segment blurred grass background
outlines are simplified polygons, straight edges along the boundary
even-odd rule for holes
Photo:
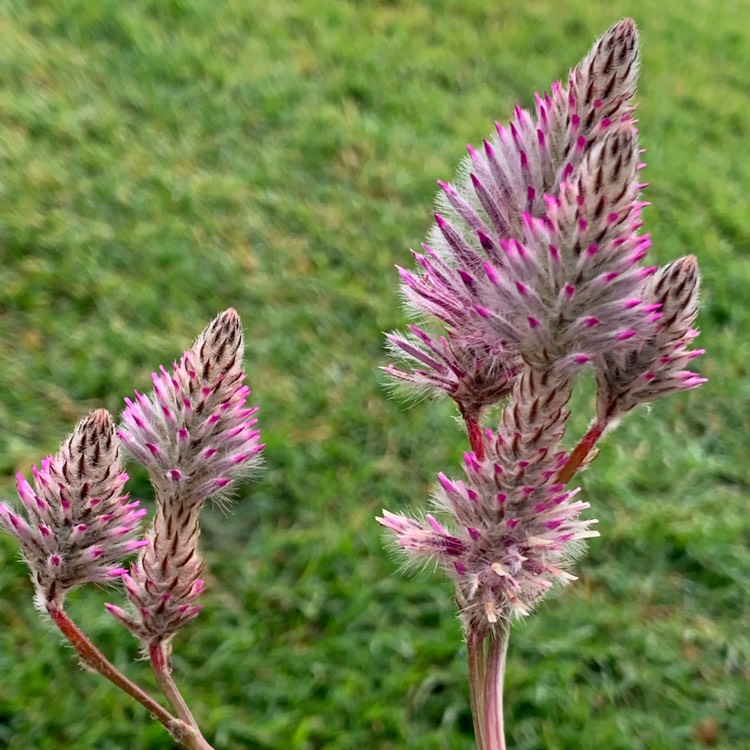
[[[474,143],[572,67],[611,24],[629,14],[639,23],[643,55],[639,108],[652,205],[646,215],[658,263],[690,252],[698,255],[704,278],[699,367],[711,380],[704,388],[637,413],[607,443],[582,482],[602,534],[579,565],[580,581],[544,604],[512,637],[506,693],[509,747],[519,750],[750,748],[750,567],[748,503],[750,232],[750,2],[687,0],[589,2],[450,0],[439,2],[271,0],[1,0],[0,16],[0,496],[14,498],[13,475],[55,450],[77,419],[98,406],[119,412],[123,396],[150,386],[150,370],[177,357],[218,311],[235,305],[246,325],[248,370],[267,446],[265,472],[239,495],[229,517],[208,511],[202,544],[211,569],[205,611],[175,642],[177,678],[215,748],[335,749],[472,748],[464,656],[449,588],[437,575],[404,578],[383,548],[374,516],[384,506],[396,510],[424,502],[438,469],[456,475],[464,440],[447,403],[406,405],[387,397],[377,366],[384,361],[382,331],[404,326],[394,264],[407,264],[430,224],[436,178],[450,178],[467,142]],[[33,609],[29,581],[11,539],[0,536],[0,746],[20,750],[165,750],[173,745],[162,728],[102,680],[82,671]],[[134,642],[100,607],[120,595],[92,590],[71,596],[70,611],[129,675],[152,685]],[[150,496],[143,475],[134,471],[133,494]],[[584,407],[573,424],[580,432],[589,417]]]

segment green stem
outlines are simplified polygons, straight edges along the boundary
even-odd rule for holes
[[[467,652],[471,707],[477,750],[486,750],[484,738],[484,692],[485,670],[484,635],[476,632],[468,632],[467,637]]]
[[[506,659],[510,630],[509,626],[504,626],[498,632],[489,635],[484,686],[484,713],[486,750],[505,750],[503,699],[503,692],[506,664]]]

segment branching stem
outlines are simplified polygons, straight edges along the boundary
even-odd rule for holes
[[[464,419],[471,448],[476,456],[477,460],[482,461],[485,457],[484,438],[478,416],[478,414],[465,414]]]
[[[572,478],[581,466],[607,427],[606,423],[595,422],[571,453],[566,463],[557,475],[557,483],[566,484]]]
[[[202,735],[198,726],[187,704],[174,681],[171,674],[171,661],[164,644],[160,642],[149,645],[149,658],[156,678],[166,698],[181,720],[186,724],[191,727],[195,735],[193,747],[197,750],[213,750]]]
[[[107,679],[144,706],[165,728],[174,740],[190,750],[212,750],[195,728],[179,718],[175,717],[170,713],[139,686],[133,682],[117,669],[89,639],[86,635],[70,618],[61,606],[47,601],[46,608],[53,621],[73,647],[83,663]]]

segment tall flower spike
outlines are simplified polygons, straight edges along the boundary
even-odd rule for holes
[[[597,419],[602,423],[616,420],[637,406],[671,394],[695,388],[706,382],[705,378],[685,369],[693,359],[703,353],[702,349],[690,350],[691,341],[699,334],[693,327],[697,316],[700,279],[696,257],[686,256],[663,267],[644,284],[643,297],[659,309],[659,317],[655,324],[654,333],[636,349],[629,352],[615,351],[608,353],[597,367]]]
[[[81,420],[55,456],[49,456],[42,461],[41,468],[33,467],[33,486],[20,474],[16,475],[18,495],[26,511],[25,517],[4,503],[0,503],[0,525],[16,537],[31,572],[36,592],[36,604],[42,609],[48,604],[60,605],[69,591],[87,582],[108,583],[126,572],[120,565],[122,558],[148,543],[138,539],[141,519],[148,512],[122,492],[128,477],[122,469],[114,423],[106,410],[100,409]]]
[[[469,149],[469,154],[458,168],[456,186],[440,183],[442,191],[438,198],[438,211],[455,226],[461,228],[460,235],[476,249],[479,235],[492,239],[521,238],[523,233],[522,216],[524,211],[538,218],[546,212],[544,195],[557,195],[560,184],[576,170],[589,149],[612,129],[632,119],[638,68],[638,44],[637,29],[631,19],[625,19],[614,26],[595,44],[589,54],[569,75],[569,88],[554,84],[551,93],[536,97],[535,114],[517,106],[514,118],[506,128],[497,124],[496,133],[487,140],[481,150]],[[437,225],[431,235],[430,242],[439,253],[454,254]],[[492,247],[485,248],[491,262],[497,261]]]
[[[643,280],[655,270],[640,265],[650,243],[647,236],[639,236],[641,203],[638,199],[638,152],[635,131],[631,123],[624,123],[592,147],[571,180],[562,184],[559,197],[548,199],[548,212],[542,219],[524,215],[525,242],[501,241],[505,255],[501,264],[485,264],[483,278],[478,276],[474,285],[475,308],[484,321],[487,335],[503,340],[511,351],[517,350],[528,363],[545,370],[563,357],[579,354],[590,357],[648,335],[654,322],[653,309],[639,298]]]
[[[110,612],[146,644],[167,642],[177,630],[197,615],[201,607],[194,602],[204,587],[201,578],[203,563],[198,553],[199,514],[207,497],[224,496],[231,482],[257,467],[261,459],[262,446],[255,416],[258,408],[245,405],[251,390],[244,384],[245,375],[242,369],[243,341],[240,318],[234,309],[229,309],[215,319],[174,367],[171,374],[163,367],[153,375],[154,389],[150,397],[136,393],[135,400],[127,399],[120,436],[126,448],[146,469],[156,492],[157,512],[149,534],[150,545],[141,551],[138,561],[123,578],[128,596],[136,611],[131,614],[116,606],[107,605]]]

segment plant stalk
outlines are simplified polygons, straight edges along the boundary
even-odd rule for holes
[[[182,695],[172,677],[171,662],[163,641],[149,645],[149,658],[156,678],[166,698],[180,719],[186,724],[191,727],[195,735],[194,749],[199,750],[213,750],[212,746],[203,737],[199,727]]]
[[[477,460],[482,461],[485,457],[484,439],[478,413],[467,414],[463,414],[469,440],[472,450],[476,456]]]
[[[487,658],[486,662],[484,686],[484,706],[485,738],[486,750],[505,750],[503,694],[507,650],[509,641],[510,629],[507,625],[495,633],[491,633],[488,637]]]
[[[595,422],[571,453],[566,463],[558,474],[556,480],[558,483],[565,484],[572,478],[583,463],[607,427],[607,423]]]
[[[467,636],[467,646],[468,668],[471,708],[477,750],[486,750],[484,739],[484,684],[485,674],[484,635],[476,632],[469,632]]]
[[[174,740],[190,750],[213,750],[198,733],[196,736],[195,728],[170,713],[139,686],[119,671],[89,639],[86,635],[70,618],[62,607],[51,602],[46,602],[46,608],[53,621],[73,647],[84,665],[100,674],[144,706],[165,728]],[[202,745],[198,740],[204,740]]]

